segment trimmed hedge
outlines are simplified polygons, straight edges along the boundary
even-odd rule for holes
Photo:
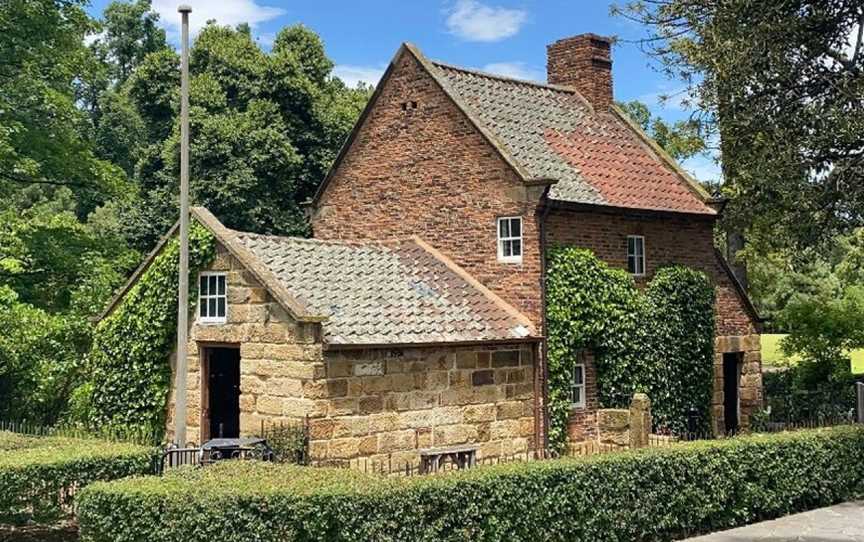
[[[89,439],[26,436],[0,431],[0,523],[11,524],[22,524],[30,522],[50,522],[70,515],[72,499],[75,490],[97,480],[110,480],[133,475],[145,475],[153,472],[154,448],[137,445]]]
[[[594,541],[665,540],[699,532],[725,528],[859,497],[864,491],[864,428],[845,428],[746,437],[576,459],[501,465],[446,475],[412,478],[384,478],[352,471],[235,461],[200,469],[185,470],[160,478],[149,477],[89,485],[81,494],[78,505],[82,540],[91,542],[157,540],[183,540],[188,542],[222,540],[291,541]]]

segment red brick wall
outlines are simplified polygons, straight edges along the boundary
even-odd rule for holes
[[[655,217],[581,211],[555,210],[548,215],[547,238],[549,245],[573,245],[591,249],[600,258],[614,267],[626,268],[627,235],[641,235],[645,237],[646,277],[639,282],[643,283],[649,280],[659,266],[674,263],[705,271],[713,280],[717,288],[716,323],[718,336],[739,335],[748,335],[756,332],[754,324],[734,286],[717,259],[713,243],[713,224],[711,220],[682,217]]]
[[[411,55],[402,55],[381,90],[377,101],[321,199],[312,220],[314,237],[325,239],[391,238],[395,236],[418,235],[463,267],[486,286],[519,309],[540,327],[540,259],[536,211],[541,189],[527,189],[524,184]],[[522,215],[524,228],[524,251],[521,265],[497,262],[496,217]],[[409,110],[405,111],[402,104],[408,102]],[[411,110],[411,101],[418,105]]]

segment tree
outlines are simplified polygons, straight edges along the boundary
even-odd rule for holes
[[[191,51],[190,120],[192,151],[190,190],[194,201],[211,209],[231,227],[267,233],[304,234],[308,228],[300,205],[312,196],[368,98],[368,89],[350,90],[331,74],[333,66],[316,34],[301,26],[289,27],[280,32],[270,53],[264,52],[254,41],[247,27],[232,28],[209,24],[201,31]],[[177,120],[178,56],[171,50],[160,50],[145,57],[120,90],[140,117],[147,139],[135,147],[135,180],[140,189],[141,201],[131,212],[130,221],[138,226],[133,243],[142,249],[151,245],[175,220],[177,179],[179,174],[179,129]],[[134,124],[122,120],[111,124],[124,133]]]
[[[686,81],[702,112],[701,121],[719,135],[726,194],[731,197],[725,227],[760,237],[773,246],[826,246],[834,235],[864,225],[864,185],[860,181],[864,168],[864,4],[857,0],[760,2],[748,0],[642,0],[615,7],[615,12],[644,24],[648,35],[640,43],[660,64],[667,75]]]
[[[77,214],[82,217],[113,195],[123,191],[124,177],[119,167],[96,157],[91,143],[86,136],[87,117],[76,105],[76,80],[90,70],[93,59],[83,44],[83,37],[93,29],[93,23],[84,12],[79,0],[8,0],[0,4],[0,196],[7,198],[22,188],[35,185],[48,186],[68,186],[77,193]]]
[[[105,8],[101,25],[105,33],[90,46],[97,50],[108,65],[111,78],[116,84],[122,84],[147,55],[167,47],[165,31],[157,27],[159,15],[151,9],[151,0],[139,0],[132,2],[113,2]]]
[[[702,127],[701,123],[694,119],[683,120],[670,124],[659,117],[651,115],[650,111],[645,104],[637,100],[617,104],[676,161],[683,161],[705,151],[707,147],[705,140],[701,132]]]

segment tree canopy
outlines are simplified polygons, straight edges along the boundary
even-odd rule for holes
[[[179,137],[179,56],[168,44],[149,0],[110,3],[97,21],[84,12],[84,0],[11,0],[0,4],[0,328],[0,418],[24,418],[51,424],[77,407],[71,391],[80,387],[93,330],[91,318],[100,313],[110,295],[178,217]],[[313,194],[370,94],[368,88],[349,89],[331,73],[333,66],[318,35],[303,26],[292,26],[279,33],[270,52],[260,49],[246,24],[231,28],[210,24],[197,35],[192,51],[191,119],[192,139],[191,189],[193,202],[207,206],[230,226],[264,233],[303,234],[308,229],[300,205]]]
[[[725,194],[731,198],[726,225],[775,245],[818,246],[830,241],[834,234],[848,232],[864,223],[864,185],[860,181],[864,168],[864,5],[858,0],[757,2],[750,0],[639,0],[616,6],[613,11],[644,25],[646,33],[640,43],[667,75],[686,82],[701,114],[700,120],[720,138]]]

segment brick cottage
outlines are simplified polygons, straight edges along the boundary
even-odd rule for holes
[[[713,229],[723,203],[713,199],[613,104],[610,39],[586,33],[548,46],[548,84],[521,81],[429,61],[411,44],[400,47],[309,208],[314,240],[267,236],[229,230],[203,208],[192,213],[217,239],[217,257],[199,278],[199,296],[190,330],[187,422],[191,439],[254,434],[265,424],[309,418],[311,459],[339,463],[361,458],[387,458],[396,464],[417,463],[420,450],[469,446],[483,459],[542,447],[546,435],[543,286],[545,249],[558,243],[588,248],[611,266],[627,269],[643,285],[660,265],[676,263],[706,271],[717,288],[713,423],[717,432],[748,426],[750,414],[761,405],[761,371],[758,315],[713,243]],[[573,372],[572,440],[595,438],[597,426],[596,376],[589,352]],[[174,427],[169,403],[168,430]]]

